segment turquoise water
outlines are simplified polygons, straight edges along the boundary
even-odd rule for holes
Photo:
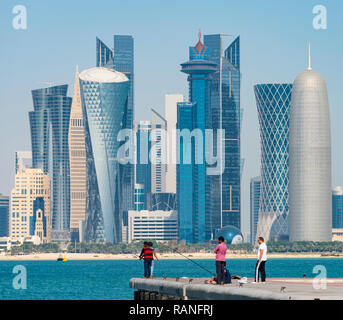
[[[133,277],[141,277],[143,270],[143,261],[129,260],[131,261],[69,261],[65,262],[49,261],[0,261],[0,299],[61,299],[65,300],[74,299],[133,299],[133,290],[129,288],[129,279]],[[333,259],[326,258],[322,259],[269,259],[266,265],[267,277],[301,277],[304,273],[309,277],[316,276],[312,272],[314,265],[325,265],[328,278],[343,278],[343,259]],[[171,277],[212,277],[207,272],[187,260],[164,260],[159,263],[155,261],[155,268],[154,275],[158,277],[166,276]],[[231,274],[238,274],[244,276],[253,277],[255,263],[255,259],[234,259],[227,262]],[[27,290],[17,290],[12,287],[13,278],[17,275],[11,272],[16,265],[22,265],[26,267],[27,273]],[[215,268],[213,260],[195,260],[199,263],[214,272]]]

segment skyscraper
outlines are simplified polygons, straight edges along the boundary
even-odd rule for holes
[[[38,236],[42,242],[50,242],[50,180],[49,175],[45,174],[42,169],[25,168],[17,172],[15,179],[15,186],[12,190],[11,195],[10,232],[10,236],[13,241],[21,240],[28,236]]]
[[[151,109],[152,113],[151,114],[151,148],[150,152],[151,156],[151,193],[166,193],[166,178],[167,166],[166,162],[167,150],[167,146],[166,142],[167,136],[166,131],[167,127],[167,123],[166,119],[153,109]]]
[[[86,159],[85,140],[83,118],[81,98],[79,79],[79,74],[77,69],[75,76],[74,92],[71,109],[69,129],[69,137],[68,141],[69,145],[70,175],[70,222],[71,240],[79,240],[79,227],[80,221],[84,221],[86,217]]]
[[[151,193],[151,164],[149,154],[151,147],[150,135],[151,131],[151,121],[140,121],[136,127],[136,149],[135,147],[136,155],[136,183],[144,186],[144,209],[147,209],[147,204],[148,194]]]
[[[9,235],[9,197],[4,195],[0,194],[0,237],[8,237]]]
[[[96,66],[99,67],[106,67],[113,68],[113,51],[107,46],[98,38],[96,36]]]
[[[254,244],[257,236],[257,231],[259,216],[260,201],[261,189],[261,177],[255,177],[250,180],[250,242]]]
[[[104,44],[100,39],[96,39],[97,47],[97,57],[96,59],[97,67],[103,67],[112,68],[117,71],[125,74],[129,80],[129,87],[128,100],[124,110],[124,115],[122,120],[123,124],[123,128],[130,129],[134,129],[134,49],[134,40],[132,36],[128,35],[114,35],[113,50]],[[134,208],[134,164],[128,163],[124,165],[120,165],[120,178],[123,191],[123,209],[126,213]]]
[[[289,115],[291,98],[292,84],[273,84],[258,84],[254,86],[255,95],[257,106],[260,129],[261,151],[261,198],[258,229],[258,235],[264,237],[265,241],[272,240],[288,239],[288,219],[289,207],[288,203],[289,167]]]
[[[338,186],[332,189],[332,228],[338,229],[338,228],[342,229],[343,227],[343,188],[342,186]]]
[[[225,169],[222,175],[214,175],[211,177],[210,190],[210,205],[209,212],[211,212],[209,222],[212,235],[216,229],[229,225],[241,228],[241,210],[240,206],[241,174],[242,163],[240,153],[240,133],[241,125],[240,90],[241,75],[240,70],[240,37],[235,38],[228,47],[224,50],[223,43],[223,37],[228,36],[224,34],[215,34],[211,35],[204,35],[204,45],[209,48],[209,60],[215,64],[215,72],[213,75],[211,85],[211,127],[215,133],[217,129],[225,129]]]
[[[68,134],[72,99],[67,96],[67,84],[34,90],[32,92],[34,111],[29,112],[31,132],[32,154],[32,162],[33,168],[40,168],[50,176],[51,186],[51,211],[52,239],[57,240],[66,240],[70,238],[69,228],[70,226],[70,191],[69,168]]]
[[[176,157],[177,153],[176,142],[176,134],[177,112],[177,105],[179,102],[183,102],[184,99],[182,94],[165,94],[165,118],[167,122],[167,155],[166,178],[166,193],[176,193]]]
[[[193,185],[192,181],[193,177],[193,167],[191,159],[192,155],[192,145],[191,140],[188,140],[181,138],[177,147],[180,158],[177,167],[177,205],[179,216],[179,239],[184,240],[188,243],[192,243],[195,241],[194,236],[194,226],[195,224],[193,212]],[[184,129],[192,131],[193,125],[193,120],[192,115],[195,104],[187,102],[178,103],[177,122],[177,129],[179,129],[181,134]]]
[[[112,69],[102,68],[87,69],[80,74],[80,82],[85,129],[87,172],[87,199],[86,204],[87,226],[87,240],[102,241],[115,243],[120,242],[122,238],[123,208],[123,191],[120,178],[119,165],[117,154],[120,144],[117,140],[118,133],[123,127],[123,117],[126,107],[129,89],[129,80],[125,75]]]
[[[197,104],[192,108],[193,112],[192,116],[193,128],[198,130],[202,135],[200,145],[195,146],[194,155],[198,155],[203,150],[205,150],[205,130],[211,128],[211,83],[212,75],[216,70],[216,64],[209,60],[209,48],[202,43],[200,30],[199,33],[199,40],[195,46],[189,48],[189,61],[181,64],[181,71],[188,74],[189,90],[189,101]],[[193,185],[192,214],[194,216],[193,233],[193,241],[198,242],[203,242],[210,239],[213,232],[212,216],[209,209],[210,195],[209,189],[210,183],[210,176],[206,176],[206,167],[205,160],[200,163],[194,164],[193,169],[192,181]],[[204,152],[199,156],[204,158]]]
[[[311,68],[311,57],[309,51],[309,58],[308,69],[297,76],[293,84],[290,113],[289,152],[289,229],[290,241],[331,241],[332,217],[331,170],[331,148],[330,115],[327,89],[325,80],[322,76]]]

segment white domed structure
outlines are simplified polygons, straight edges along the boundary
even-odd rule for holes
[[[311,68],[311,60],[309,51],[309,68],[297,76],[293,84],[290,112],[289,155],[289,229],[290,241],[331,241],[332,212],[331,197],[331,148],[330,115],[327,88],[324,78]]]

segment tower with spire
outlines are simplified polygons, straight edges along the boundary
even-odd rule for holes
[[[209,48],[202,43],[201,38],[201,31],[199,30],[198,35],[199,39],[194,47],[189,47],[189,60],[181,65],[181,72],[188,74],[189,92],[189,102],[193,103],[192,118],[192,129],[195,129],[202,134],[202,138],[200,142],[203,145],[196,147],[193,140],[192,147],[192,154],[194,155],[192,161],[193,170],[191,183],[193,184],[192,212],[179,212],[180,215],[191,215],[194,221],[192,231],[192,236],[193,242],[203,242],[206,240],[207,212],[207,204],[206,199],[208,194],[210,179],[206,174],[205,155],[204,151],[205,147],[204,139],[205,135],[205,129],[211,128],[211,95],[210,91],[211,85],[212,75],[216,70],[216,64],[209,60]],[[202,164],[195,163],[195,158],[199,157],[203,159]],[[189,181],[183,181],[189,185]]]
[[[310,44],[308,50],[308,66],[306,70],[298,75],[294,81],[292,92],[290,112],[289,155],[289,225],[290,241],[331,241],[332,237],[331,227],[332,225],[331,186],[331,147],[330,114],[327,87],[324,78],[317,72],[312,69]]]

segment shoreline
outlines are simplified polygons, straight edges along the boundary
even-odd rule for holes
[[[138,260],[137,255],[131,254],[113,254],[91,253],[66,253],[65,255],[67,260],[134,260]],[[0,261],[56,261],[60,254],[58,253],[34,253],[36,254],[18,255],[0,255]],[[183,253],[184,257],[176,253],[156,253],[161,260],[186,260],[186,257],[192,259],[203,259],[214,260],[216,254],[210,253]],[[326,255],[322,256],[321,254],[306,253],[292,254],[270,253],[268,256],[269,259],[308,258],[343,258],[343,255]],[[226,254],[226,259],[256,259],[256,254],[231,254]]]

